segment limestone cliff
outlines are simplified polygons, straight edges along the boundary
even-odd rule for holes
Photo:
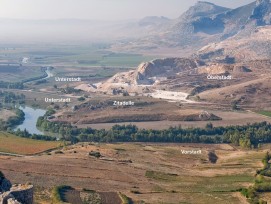
[[[138,73],[142,76],[147,78],[154,77],[166,77],[172,75],[174,75],[181,72],[188,71],[189,71],[198,67],[204,64],[202,61],[192,59],[184,58],[165,58],[163,59],[158,59],[148,62],[140,64],[137,70],[137,74]]]

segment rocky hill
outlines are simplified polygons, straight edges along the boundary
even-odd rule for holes
[[[178,36],[181,38],[175,40],[179,40],[180,45],[184,43],[181,39],[184,39],[180,37],[196,37],[190,34],[194,34],[201,33],[200,32],[212,35],[214,34],[223,32],[224,28],[224,24],[221,19],[216,17],[216,15],[229,11],[230,9],[218,6],[214,4],[206,2],[199,1],[186,12],[183,14],[177,19],[175,21],[171,29],[171,34],[169,35]],[[188,34],[189,34],[191,35],[186,36]],[[190,41],[186,42],[187,43]]]
[[[184,58],[165,58],[163,59],[156,59],[149,62],[145,62],[140,64],[137,69],[132,71],[120,73],[117,74],[112,77],[104,82],[101,83],[96,86],[96,90],[98,91],[116,95],[117,94],[122,94],[129,93],[133,92],[142,93],[150,91],[151,87],[146,87],[146,86],[159,84],[162,81],[168,78],[173,77],[179,74],[194,72],[198,68],[204,65],[204,62],[199,60]],[[91,91],[89,89],[90,85],[85,89],[81,84],[78,88],[83,89],[87,91]]]
[[[240,65],[224,64],[217,64],[213,63],[215,64],[210,64],[206,66],[201,66],[203,67],[198,68],[197,73],[200,74],[211,74],[215,75],[231,73],[236,73],[234,74],[242,73],[251,72],[251,70],[245,66]]]
[[[254,30],[254,32],[247,36],[242,37],[238,36],[222,41],[218,43],[212,43],[200,49],[197,53],[197,57],[198,57],[204,60],[213,61],[225,61],[225,58],[232,59],[232,62],[236,62],[256,60],[270,59],[271,53],[271,26],[261,26]]]
[[[163,47],[164,51],[167,48],[180,48],[179,53],[183,56],[190,54],[211,43],[217,43],[230,38],[241,39],[239,38],[247,37],[254,33],[259,27],[270,25],[271,21],[271,4],[269,0],[258,0],[249,4],[233,9],[222,7],[216,5],[208,2],[200,1],[190,8],[177,19],[170,20],[159,17],[153,17],[142,20],[142,25],[148,25],[152,28],[152,32],[148,35],[142,38],[140,38],[130,43],[130,46],[125,46],[125,49],[131,49],[135,48],[138,50],[152,49],[153,50]],[[147,42],[149,46],[145,46]]]
[[[179,20],[190,21],[195,18],[201,17],[205,17],[210,16],[228,11],[229,10],[231,9],[223,7],[222,7],[206,1],[198,1],[194,6],[190,7],[188,11],[187,11],[179,17]]]
[[[253,11],[251,16],[250,17],[251,20],[255,20],[257,25],[261,26],[266,25],[270,25],[271,23],[271,4],[270,0],[257,0],[256,5],[256,6]]]
[[[164,59],[158,59],[140,64],[137,70],[138,77],[139,81],[141,78],[162,77],[166,77],[174,75],[180,72],[188,71],[192,69],[194,69],[204,64],[204,62],[202,61],[190,59],[182,58],[166,58]]]
[[[223,8],[207,2],[199,2],[177,19],[172,21],[165,19],[152,17],[146,20],[146,25],[158,25],[154,22],[162,23],[167,33],[158,37],[162,40],[160,47],[163,49],[163,42],[167,41],[167,45],[178,46],[182,47],[185,52],[188,49],[192,50],[204,45],[192,55],[186,58],[180,57],[174,57],[158,59],[142,63],[134,70],[117,74],[111,78],[97,85],[94,91],[116,95],[120,94],[127,95],[133,94],[168,99],[172,99],[175,93],[180,93],[186,96],[182,100],[190,103],[188,96],[201,98],[205,101],[231,104],[234,101],[244,105],[248,104],[252,104],[259,99],[259,97],[268,99],[269,96],[266,87],[270,86],[271,30],[270,20],[271,18],[271,4],[269,0],[260,0],[235,9]],[[257,91],[259,89],[266,91]],[[148,38],[148,42],[152,40]]]
[[[167,18],[163,16],[157,17],[159,16],[149,16],[147,17],[146,17],[142,19],[138,22],[139,26],[145,27],[148,26],[163,26],[165,24],[169,23],[170,19]]]
[[[195,35],[202,34],[206,34],[201,38],[205,39],[204,38],[215,41],[220,41],[226,39],[235,35],[247,36],[254,32],[255,28],[261,26],[270,25],[271,14],[271,4],[269,0],[259,0],[256,2],[254,2],[235,9],[228,9],[215,6],[205,2],[201,2],[197,3],[194,7],[190,8],[184,15],[179,18],[178,24],[183,24],[188,25],[192,28],[191,33]],[[178,29],[174,32],[181,32]]]

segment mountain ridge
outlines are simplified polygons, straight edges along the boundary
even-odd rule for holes
[[[232,9],[219,6],[212,3],[204,1],[199,1],[193,6],[192,6],[178,18],[169,20],[163,24],[164,29],[161,28],[157,29],[157,33],[153,32],[146,37],[140,38],[131,43],[136,46],[136,51],[141,51],[140,47],[143,42],[148,42],[154,51],[157,48],[165,49],[168,48],[180,48],[180,53],[183,56],[188,56],[210,43],[216,43],[233,37],[238,38],[247,37],[254,33],[255,30],[260,26],[271,25],[271,4],[269,0],[260,0]],[[142,46],[142,50],[145,50],[144,46]],[[152,30],[156,30],[155,26]],[[134,47],[130,47],[132,51]]]
[[[196,4],[196,9],[191,7],[188,12],[182,15],[188,17],[183,21],[181,17],[177,19],[181,21],[178,28],[185,29],[180,32],[172,30],[165,35],[160,35],[163,42],[167,39],[176,46],[197,50],[194,55],[186,57],[180,56],[175,58],[171,57],[156,59],[148,62],[142,63],[136,69],[129,72],[119,73],[103,83],[99,86],[97,91],[101,91],[114,94],[134,93],[144,95],[151,96],[158,91],[184,92],[193,97],[197,96],[205,101],[222,103],[226,101],[229,103],[237,102],[241,104],[249,105],[256,104],[252,101],[259,101],[259,96],[268,98],[267,86],[270,86],[271,40],[271,27],[270,23],[271,15],[271,4],[269,0],[261,0],[233,9],[222,8],[227,11],[220,13],[221,9],[216,10],[213,4],[209,4],[205,2],[200,2]],[[228,80],[209,80],[208,75],[212,75]],[[176,19],[171,23],[172,29],[176,24]],[[198,11],[201,16],[193,15],[194,10],[198,15]],[[205,5],[203,9],[197,7],[201,5]],[[203,29],[212,28],[212,32]],[[207,11],[204,15],[200,11]],[[183,42],[177,40],[182,37]]]

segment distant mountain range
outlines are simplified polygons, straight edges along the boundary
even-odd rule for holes
[[[186,11],[178,19],[171,19],[161,16],[151,16],[143,18],[140,20],[129,20],[117,22],[88,20],[76,20],[72,19],[56,20],[20,20],[0,19],[0,40],[15,42],[33,41],[42,42],[50,41],[57,42],[65,41],[66,42],[81,42],[99,40],[101,41],[114,42],[112,48],[118,51],[151,52],[159,49],[166,52],[170,49],[179,49],[181,55],[191,54],[211,43],[219,43],[225,40],[248,38],[259,27],[271,25],[271,5],[270,0],[258,0],[254,2],[234,9],[218,6],[212,3],[200,1]],[[205,54],[201,53],[202,57]]]
[[[218,6],[208,2],[200,1],[190,8],[178,18],[173,20],[157,18],[153,17],[148,19],[148,24],[153,26],[152,30],[157,29],[157,33],[153,33],[149,36],[147,38],[154,48],[157,45],[163,45],[171,47],[179,47],[187,49],[187,45],[193,52],[211,42],[218,42],[233,37],[246,37],[253,33],[256,27],[262,26],[271,25],[271,4],[269,0],[259,0],[235,9],[232,9]],[[147,40],[143,39],[138,41],[139,43]],[[163,30],[161,30],[161,23],[163,26]]]
[[[237,102],[237,104],[259,106],[260,103],[265,107],[270,106],[270,93],[269,89],[271,82],[270,68],[271,60],[271,2],[268,0],[259,0],[250,4],[234,9],[225,8],[206,2],[199,2],[178,18],[173,20],[159,17],[152,17],[146,18],[140,26],[146,27],[153,32],[149,35],[121,45],[127,50],[136,48],[138,50],[146,50],[150,53],[158,49],[165,53],[173,49],[180,48],[173,56],[154,60],[140,64],[136,70],[117,74],[103,83],[98,87],[98,91],[115,94],[124,91],[131,93],[147,93],[157,90],[184,91],[194,96],[197,94],[206,101],[220,103],[228,103]],[[208,75],[225,76],[233,77],[229,81],[225,80],[209,80]]]

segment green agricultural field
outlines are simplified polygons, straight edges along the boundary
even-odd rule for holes
[[[267,111],[263,110],[262,111],[258,111],[259,114],[264,115],[270,117],[271,117],[271,111]]]
[[[4,64],[0,65],[0,81],[9,82],[21,82],[28,79],[42,76],[45,73],[41,71],[40,66],[21,66],[21,67],[14,65],[13,66],[9,65],[2,65]]]
[[[50,65],[55,66],[59,65],[64,66],[75,66],[82,67],[97,66],[102,67],[106,66],[111,67],[136,67],[142,62],[151,60],[158,57],[156,56],[145,56],[140,54],[122,53],[118,53],[107,50],[110,46],[106,44],[92,44],[83,46],[69,45],[59,45],[55,46],[51,45],[42,45],[33,47],[31,46],[17,47],[8,49],[0,50],[0,63],[11,63],[16,64],[21,63],[22,59],[25,57],[29,58],[30,63],[33,64],[43,66]]]
[[[33,62],[37,64],[42,64],[40,65],[51,63],[49,64],[54,64],[69,65],[81,67],[95,66],[104,67],[136,67],[142,62],[151,60],[156,57],[149,56],[145,56],[138,54],[113,53],[108,51],[91,50],[84,53],[65,53],[67,54],[61,53],[38,53],[40,54],[33,57]]]
[[[58,147],[62,144],[62,142],[50,141],[43,141],[30,139],[18,137],[14,135],[4,132],[0,132],[0,152],[18,154],[29,155],[34,154]]]
[[[79,56],[77,60],[78,64],[86,66],[86,65],[91,66],[100,66],[125,67],[137,67],[141,62],[148,61],[152,60],[155,57],[149,56],[144,56],[139,54],[135,54],[115,53],[100,52],[98,53],[91,53],[87,55],[83,55]]]
[[[13,47],[8,49],[0,49],[0,81],[9,82],[20,82],[25,80],[42,76],[44,73],[39,69],[43,66],[53,66],[56,76],[78,76],[91,79],[98,79],[110,77],[117,73],[129,70],[137,67],[140,63],[149,61],[159,57],[160,56],[150,56],[133,53],[123,53],[113,52],[109,50],[110,46],[106,44],[77,45],[37,45],[34,47],[30,45]],[[21,62],[25,58],[29,59],[27,63]]]

